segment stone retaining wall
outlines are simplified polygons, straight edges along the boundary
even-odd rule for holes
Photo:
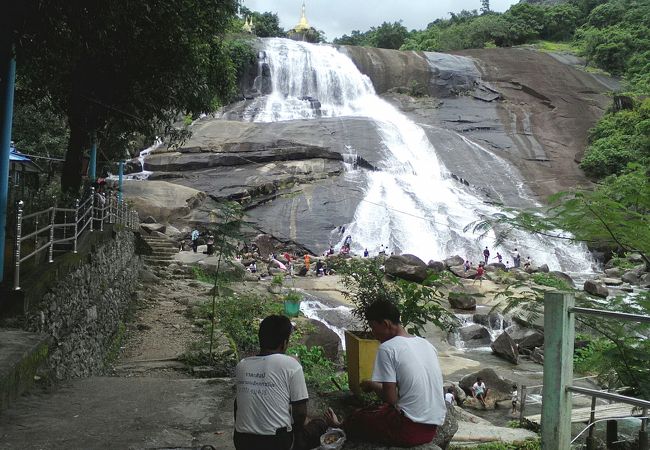
[[[140,260],[135,251],[137,236],[131,231],[121,230],[106,233],[106,238],[89,246],[86,255],[82,254],[75,268],[56,281],[27,314],[27,330],[48,334],[52,338],[48,361],[52,376],[56,379],[83,377],[101,373],[107,357],[119,342],[123,329],[123,320],[137,286]]]

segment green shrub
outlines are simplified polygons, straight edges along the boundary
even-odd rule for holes
[[[319,392],[331,392],[340,388],[344,389],[348,389],[347,374],[343,373],[338,373],[333,362],[327,359],[321,346],[313,346],[309,349],[303,344],[294,344],[287,349],[287,354],[296,356],[302,365],[306,383],[311,388]]]
[[[571,290],[571,287],[566,281],[548,273],[543,273],[533,273],[532,279],[535,283],[539,285],[551,287],[556,288],[560,290]]]
[[[499,442],[482,444],[476,446],[470,447],[461,447],[452,445],[448,448],[451,450],[471,449],[478,450],[541,450],[541,442],[539,438],[529,439],[524,441],[512,443],[503,443]]]

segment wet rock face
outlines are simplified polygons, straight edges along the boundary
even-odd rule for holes
[[[519,352],[518,347],[515,341],[510,337],[508,333],[502,333],[491,345],[492,351],[497,355],[515,364],[519,364]]]
[[[451,307],[455,309],[468,310],[472,310],[476,309],[476,298],[466,293],[458,292],[450,292],[448,295],[448,299]]]

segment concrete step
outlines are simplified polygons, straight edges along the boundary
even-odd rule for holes
[[[18,330],[0,330],[0,410],[4,409],[12,403],[33,384],[35,375],[40,366],[45,363],[48,356],[49,336]]]
[[[156,259],[148,257],[145,257],[144,260],[145,264],[152,266],[165,267],[169,265],[174,261],[170,259]]]

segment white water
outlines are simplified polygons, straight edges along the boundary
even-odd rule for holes
[[[353,238],[352,251],[359,254],[366,248],[375,255],[383,243],[391,252],[415,254],[425,260],[440,259],[456,254],[476,261],[485,246],[489,246],[493,257],[499,252],[512,263],[511,255],[516,247],[524,259],[530,256],[535,264],[547,264],[551,269],[569,272],[591,272],[593,262],[586,248],[560,240],[555,240],[514,232],[507,246],[492,248],[495,236],[491,233],[481,239],[471,231],[463,232],[464,227],[481,216],[500,212],[497,208],[485,203],[469,189],[453,181],[448,170],[443,166],[422,128],[413,122],[391,105],[377,96],[368,77],[360,73],[352,61],[333,47],[279,39],[267,39],[265,43],[265,55],[271,69],[273,92],[260,110],[249,110],[246,115],[256,121],[266,122],[325,117],[360,116],[371,118],[376,124],[384,147],[380,149],[383,158],[378,171],[359,173],[366,185],[365,193],[345,234],[351,234]],[[500,161],[491,170],[496,176],[517,177],[519,173]],[[317,99],[321,104],[320,112],[314,111],[308,98]],[[521,179],[519,195],[528,195]],[[477,145],[467,140],[466,145]]]

